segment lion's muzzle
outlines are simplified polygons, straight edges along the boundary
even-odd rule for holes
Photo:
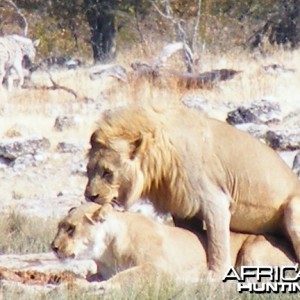
[[[101,205],[108,203],[114,202],[118,200],[117,194],[117,190],[115,193],[110,193],[106,196],[105,197],[99,194],[93,192],[91,188],[88,186],[87,185],[85,192],[85,198],[88,202],[92,202],[97,203]]]
[[[61,252],[58,246],[57,247],[54,240],[51,244],[51,248],[54,253],[58,259],[65,259],[70,258],[74,259],[75,258],[75,254],[73,254],[67,255]]]
[[[85,192],[85,194],[84,194],[87,201],[92,202],[98,202],[96,201],[97,199],[98,197],[99,199],[99,194],[95,194],[93,193],[91,188],[88,186],[87,185]]]

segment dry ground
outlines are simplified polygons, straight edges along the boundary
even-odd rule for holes
[[[88,67],[70,71],[56,71],[51,74],[56,82],[77,92],[77,98],[64,90],[26,89],[15,90],[9,93],[4,89],[0,89],[0,138],[6,139],[7,131],[17,125],[22,127],[25,135],[45,136],[51,143],[50,151],[42,154],[41,161],[35,166],[12,168],[0,164],[0,180],[1,184],[0,209],[2,219],[16,217],[11,226],[0,226],[0,253],[24,253],[48,251],[48,245],[53,236],[57,220],[68,211],[70,207],[75,206],[84,201],[83,194],[86,182],[84,174],[86,159],[86,152],[89,147],[89,137],[96,125],[97,120],[102,110],[127,103],[153,98],[179,101],[188,95],[196,95],[206,100],[205,109],[209,115],[224,120],[228,111],[242,104],[248,104],[256,100],[265,99],[274,100],[280,104],[284,115],[300,110],[300,50],[286,51],[277,49],[264,56],[245,52],[237,52],[215,55],[202,52],[199,67],[200,72],[223,68],[228,68],[242,71],[242,73],[230,81],[219,83],[212,89],[189,91],[172,87],[154,87],[144,82],[136,82],[129,84],[118,82],[110,77],[92,81],[88,78]],[[22,240],[18,247],[8,247],[17,240],[8,240],[12,237],[19,240],[24,237],[24,232],[14,226],[17,222],[26,227],[26,234],[30,236],[30,227],[34,231],[43,224],[47,237],[41,241],[42,245],[35,248],[27,242],[28,237]],[[59,116],[75,116],[78,121],[75,127],[58,132],[54,128],[55,118]],[[81,146],[81,150],[75,153],[59,153],[56,148],[58,143],[64,141]],[[133,51],[120,54],[117,61],[129,69],[129,64],[138,55]],[[33,74],[32,81],[35,85],[51,85],[46,73],[38,72]],[[17,289],[8,290],[3,288],[2,293],[12,299],[17,299],[19,294]],[[48,299],[66,299],[64,293],[59,296],[53,292]],[[266,71],[263,67],[276,63],[279,67]],[[172,65],[180,67],[179,57],[175,57]],[[223,292],[223,298],[232,298],[233,294]],[[147,299],[161,299],[158,289],[156,297]],[[235,299],[248,298],[240,295],[234,295]],[[34,218],[33,224],[26,225],[30,218]],[[11,236],[16,230],[20,230],[19,235]],[[186,295],[178,292],[178,299],[184,299],[179,295]],[[203,291],[203,297],[207,298],[207,293]],[[42,239],[38,232],[36,239]],[[196,298],[201,299],[199,292]],[[152,58],[144,58],[146,62]],[[73,297],[69,293],[69,300]],[[25,215],[26,221],[22,219]]]

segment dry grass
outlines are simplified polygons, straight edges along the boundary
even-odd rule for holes
[[[282,65],[287,69],[293,69],[300,63],[300,50],[291,50],[274,49],[263,55],[234,49],[231,53],[214,54],[206,52],[201,53],[199,64],[199,72],[203,72],[223,68],[229,68],[242,71],[242,73],[232,80],[218,84],[215,88],[208,90],[199,90],[195,92],[202,95],[211,103],[224,103],[228,102],[236,104],[249,102],[266,97],[272,97],[283,104],[287,104],[288,109],[293,109],[297,102],[298,86],[300,74],[298,70],[292,71],[267,73],[262,67],[274,63]],[[149,97],[149,89],[154,88],[138,80],[133,83],[128,84],[109,78],[91,81],[88,76],[88,68],[82,68],[74,71],[56,71],[52,72],[53,79],[59,84],[74,90],[78,96],[76,100],[72,94],[62,90],[51,91],[47,90],[23,90],[15,91],[9,94],[5,91],[0,91],[1,105],[6,103],[15,104],[17,110],[23,113],[34,112],[45,114],[49,113],[50,107],[58,109],[62,107],[70,113],[80,111],[81,107],[86,99],[93,99],[101,103],[105,101],[110,105],[121,104]],[[137,60],[137,56],[142,61],[150,62],[159,52],[160,47],[152,57],[143,56],[139,48],[129,49],[120,53],[117,60],[130,71],[130,63]],[[179,99],[188,91],[177,88],[173,85],[162,85],[160,88],[162,93],[171,92],[170,96]],[[37,72],[33,77],[33,83],[37,85],[51,85],[47,74]],[[179,53],[170,59],[166,67],[174,66],[178,69],[183,70]]]
[[[127,286],[122,286],[122,289],[101,295],[97,294],[97,290],[93,290],[92,285],[90,288],[78,286],[73,284],[62,285],[52,289],[47,288],[22,285],[13,282],[0,285],[0,299],[23,300],[29,300],[33,299],[40,300],[75,300],[79,299],[86,300],[94,300],[98,299],[111,300],[126,300],[137,299],[141,300],[194,299],[233,299],[260,300],[282,299],[297,299],[293,295],[255,294],[244,293],[240,294],[236,292],[236,286],[233,284],[227,284],[217,283],[209,284],[205,282],[195,285],[185,285],[175,284],[171,279],[156,277],[155,279],[149,278],[146,283],[134,282]],[[30,253],[48,251],[50,242],[55,233],[57,223],[50,220],[43,220],[36,218],[28,218],[12,211],[7,217],[1,219],[0,226],[1,230],[0,237],[0,253]]]
[[[214,64],[211,64],[211,68],[231,68],[243,71],[239,76],[232,80],[221,84],[216,88],[202,93],[209,101],[214,103],[223,102],[239,103],[244,102],[248,103],[266,97],[272,97],[276,100],[285,105],[287,110],[293,109],[296,106],[298,106],[298,100],[300,73],[297,69],[300,59],[300,50],[288,51],[284,51],[280,49],[266,56],[255,56],[254,54],[242,53],[235,53],[225,56],[215,57]],[[274,72],[266,72],[262,67],[275,63],[281,65],[288,69],[295,71],[283,71],[279,70]]]
[[[41,218],[33,217],[28,217],[12,211],[12,212],[5,216],[2,216],[0,222],[0,254],[20,254],[31,253],[48,252],[50,249],[50,244],[55,234],[57,226],[57,222],[50,220],[45,220]]]
[[[66,300],[64,299],[73,300],[94,300],[98,299],[109,300],[131,300],[135,299],[140,300],[168,300],[172,299],[177,300],[195,299],[200,300],[216,300],[220,299],[225,300],[229,300],[233,299],[238,300],[271,300],[276,299],[280,300],[289,299],[298,299],[298,295],[288,294],[255,294],[245,293],[239,294],[236,290],[235,285],[223,284],[213,283],[215,284],[202,283],[195,286],[179,286],[165,279],[159,278],[155,281],[149,282],[142,287],[137,287],[134,283],[129,287],[122,286],[121,290],[113,292],[109,294],[97,294],[97,291],[89,290],[72,285],[70,286],[61,286],[49,291],[45,290],[25,289],[21,286],[5,286],[0,289],[0,299],[23,300],[29,300],[33,299],[40,300]]]

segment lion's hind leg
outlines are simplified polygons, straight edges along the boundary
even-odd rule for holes
[[[300,261],[300,198],[299,196],[295,196],[290,200],[284,209],[284,223],[285,229],[293,245],[296,254],[297,260],[299,263]]]
[[[268,235],[250,235],[246,240],[239,251],[238,256],[236,262],[236,266],[270,266],[291,265],[294,263],[295,259],[292,247],[290,243],[283,238],[275,237]]]

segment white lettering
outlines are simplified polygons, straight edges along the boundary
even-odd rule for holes
[[[224,276],[223,281],[224,282],[226,282],[228,280],[234,280],[241,281],[241,280],[238,273],[237,272],[234,267],[230,267],[226,275]],[[232,274],[232,275],[229,274],[233,273]]]
[[[300,274],[299,265],[293,266],[284,266],[280,267],[262,266],[241,266],[239,274],[234,267],[230,267],[227,273],[223,278],[223,282],[227,282],[229,280],[233,280],[237,281],[237,291],[240,293],[244,292],[257,293],[259,294],[264,293],[295,293],[300,292],[300,283],[298,283],[300,279]]]

